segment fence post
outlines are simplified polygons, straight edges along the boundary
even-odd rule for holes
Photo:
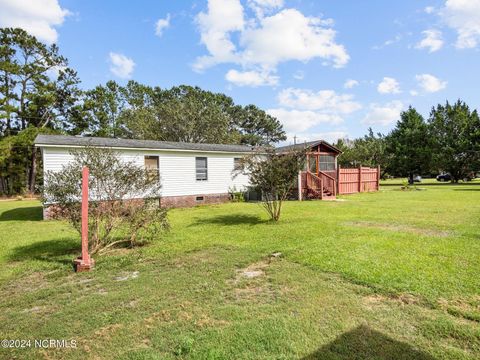
[[[359,179],[358,192],[361,193],[362,191],[362,166],[360,163],[359,168],[359,172],[358,181]]]
[[[299,171],[298,178],[298,195],[299,201],[302,201],[302,173],[303,172]]]
[[[94,260],[90,258],[88,251],[88,205],[89,199],[88,192],[89,168],[85,166],[82,170],[82,188],[81,211],[81,233],[82,255],[74,260],[75,272],[89,271],[93,268],[94,264]]]
[[[337,180],[336,182],[337,194],[340,194],[340,170],[341,166],[339,165],[337,165]]]
[[[380,172],[381,170],[380,165],[378,165],[377,170],[377,191],[379,191],[380,187],[379,189],[380,176]]]

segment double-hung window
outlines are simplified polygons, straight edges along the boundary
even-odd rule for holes
[[[157,180],[158,181],[160,180],[159,167],[159,157],[157,156],[145,156],[144,158],[145,168],[148,172],[148,176],[153,180]]]
[[[234,158],[234,170],[238,171],[243,169],[242,159],[240,158]]]
[[[196,180],[199,181],[207,181],[208,179],[208,166],[207,157],[197,157],[195,158],[196,170]]]

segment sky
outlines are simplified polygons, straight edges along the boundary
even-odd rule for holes
[[[167,88],[177,85],[186,84],[229,95],[240,105],[255,104],[280,120],[288,136],[286,143],[318,139],[333,141],[338,138],[363,136],[370,126],[376,132],[388,133],[395,125],[402,111],[412,106],[427,118],[433,105],[462,99],[473,108],[479,108],[480,60],[480,0],[317,0],[212,0],[198,1],[135,0],[0,0],[0,26],[22,27],[47,44],[58,43],[61,53],[69,59],[70,66],[77,70],[84,89],[113,80],[123,84],[132,79],[145,84]]]

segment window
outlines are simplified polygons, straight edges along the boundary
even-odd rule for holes
[[[320,171],[331,171],[335,170],[335,156],[331,155],[320,155],[320,161],[319,159],[320,165]]]
[[[145,168],[148,172],[149,176],[153,179],[159,180],[160,179],[159,172],[159,157],[157,156],[145,156],[144,159],[145,164]]]
[[[208,176],[207,159],[206,157],[197,157],[195,158],[196,166],[196,180],[199,181],[204,181],[208,180]]]
[[[309,171],[315,173],[317,172],[316,165],[316,156],[310,155],[308,159],[309,159],[309,162],[308,167]]]
[[[243,169],[242,160],[241,158],[234,158],[234,170],[241,170]]]

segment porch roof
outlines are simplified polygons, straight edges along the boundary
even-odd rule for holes
[[[324,146],[329,148],[334,152],[338,154],[342,153],[342,151],[336,147],[329,143],[323,140],[315,140],[317,141],[313,141],[301,143],[298,144],[279,147],[277,149],[278,152],[287,152],[289,151],[305,149],[315,147],[319,145],[324,145]]]

